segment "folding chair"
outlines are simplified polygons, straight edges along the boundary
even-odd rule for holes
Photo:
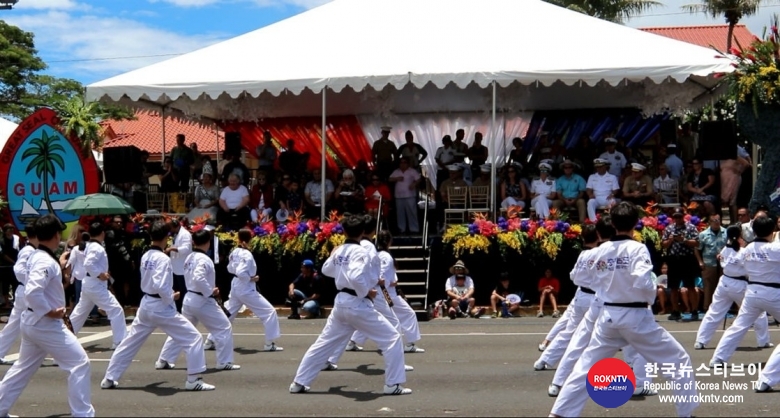
[[[471,212],[487,212],[490,210],[489,193],[490,186],[471,186],[468,191],[469,203],[469,207],[468,207]]]
[[[468,211],[467,205],[468,187],[451,187],[447,189],[448,202],[448,207],[444,210],[445,216],[445,224],[464,223],[466,222],[466,215]]]

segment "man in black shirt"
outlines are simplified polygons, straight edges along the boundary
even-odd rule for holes
[[[309,314],[308,318],[313,318],[318,316],[320,312],[319,300],[321,295],[321,281],[317,273],[314,269],[314,265],[313,261],[307,259],[302,262],[301,273],[289,286],[289,290],[288,297],[290,302],[292,314],[287,319],[302,319],[298,311],[300,307]]]
[[[242,163],[240,159],[242,153],[238,152],[234,152],[231,156],[231,162],[225,165],[222,174],[222,181],[227,185],[229,174],[237,174],[241,180],[241,184],[243,184],[247,188],[250,180],[250,174],[249,170],[246,165]]]

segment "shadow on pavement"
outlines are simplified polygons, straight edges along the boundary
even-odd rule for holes
[[[157,382],[145,386],[135,387],[125,387],[121,386],[111,390],[130,391],[142,391],[156,395],[161,397],[164,396],[171,396],[181,392],[185,392],[185,390],[183,389],[172,387],[161,387],[160,385],[169,382]]]
[[[359,402],[363,402],[372,401],[380,398],[386,395],[370,392],[362,392],[343,390],[348,386],[339,386],[335,387],[331,387],[328,391],[324,393],[320,392],[309,392],[309,394],[334,395],[338,395],[347,398],[352,399]]]

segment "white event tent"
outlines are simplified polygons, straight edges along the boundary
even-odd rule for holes
[[[8,139],[11,136],[18,126],[17,124],[9,120],[0,117],[0,152],[3,148]]]
[[[88,98],[179,112],[185,116],[221,120],[253,121],[273,117],[322,115],[324,127],[327,115],[379,114],[390,119],[394,114],[449,112],[485,112],[492,108],[493,125],[497,112],[571,108],[636,107],[648,113],[689,107],[693,101],[709,95],[716,83],[711,74],[731,71],[727,60],[717,59],[714,51],[598,19],[537,0],[336,0],[290,18],[212,46],[92,84],[87,89]],[[491,157],[495,158],[498,139],[486,134]],[[323,129],[323,160],[326,133]]]

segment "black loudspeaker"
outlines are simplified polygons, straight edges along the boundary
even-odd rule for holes
[[[119,147],[105,148],[103,152],[104,164],[104,175],[105,183],[112,184],[116,184],[129,182],[136,183],[142,183],[143,179],[143,168],[141,162],[141,152],[136,146]]]
[[[660,127],[660,134],[661,138],[664,143],[669,143],[676,142],[677,136],[676,121],[672,119],[662,121]]]
[[[225,132],[225,151],[232,155],[240,154],[242,150],[241,141],[241,137],[240,132]]]
[[[737,159],[737,137],[735,127],[733,121],[712,121],[710,122],[703,122],[700,124],[698,157],[704,160],[712,160]]]

